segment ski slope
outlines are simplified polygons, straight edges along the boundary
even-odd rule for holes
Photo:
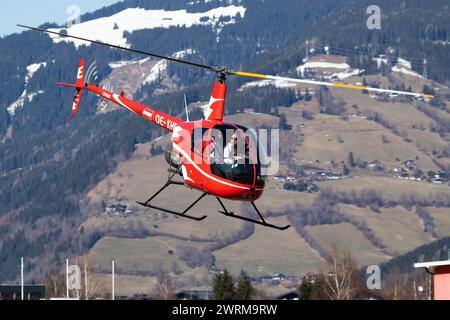
[[[219,7],[205,12],[193,13],[189,13],[185,10],[165,11],[167,10],[148,10],[140,8],[129,8],[122,11],[109,17],[100,18],[73,25],[68,29],[48,29],[51,31],[60,32],[63,30],[67,30],[68,34],[78,36],[122,46],[129,47],[123,32],[131,32],[144,29],[167,28],[179,26],[190,27],[196,25],[202,25],[209,26],[218,33],[226,25],[235,23],[238,15],[245,17],[246,8],[242,6],[229,5],[225,7]],[[77,48],[82,45],[90,46],[90,43],[81,40],[66,38],[62,38],[57,35],[49,35],[55,43],[64,42],[72,42]],[[229,17],[229,21],[222,21],[222,17]]]

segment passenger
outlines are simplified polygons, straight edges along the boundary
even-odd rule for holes
[[[223,163],[223,158],[221,150],[221,148],[217,145],[215,136],[211,136],[211,142],[209,146],[210,150],[209,149],[210,155],[210,159],[211,163]]]

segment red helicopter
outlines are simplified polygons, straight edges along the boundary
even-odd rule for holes
[[[434,98],[431,95],[345,84],[274,76],[231,70],[225,67],[213,67],[142,51],[109,44],[99,41],[28,26],[18,25],[19,26],[41,32],[56,34],[62,37],[68,37],[118,49],[197,67],[216,73],[218,78],[214,84],[205,120],[185,121],[126,98],[123,91],[120,95],[85,82],[85,61],[80,59],[78,70],[76,84],[58,83],[58,85],[75,88],[77,92],[74,98],[71,118],[77,114],[84,89],[90,91],[140,116],[171,132],[171,144],[166,151],[166,159],[170,165],[170,175],[165,185],[145,202],[138,202],[140,205],[198,221],[204,220],[206,216],[196,217],[187,214],[198,202],[208,195],[216,197],[222,209],[221,213],[227,216],[247,221],[279,230],[286,230],[291,225],[277,226],[267,222],[254,203],[262,194],[265,186],[264,177],[261,172],[261,159],[264,155],[264,151],[259,145],[258,138],[246,128],[238,124],[224,121],[223,116],[227,88],[226,83],[227,76],[233,75],[308,84],[386,93],[394,93],[419,97]],[[202,195],[183,211],[179,212],[153,205],[152,201],[168,187],[173,184],[190,187],[201,191]],[[227,210],[221,198],[233,200],[250,202],[261,220],[238,215]],[[183,181],[174,180],[175,175],[181,176]]]

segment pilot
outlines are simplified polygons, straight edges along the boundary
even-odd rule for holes
[[[224,163],[232,165],[233,167],[237,165],[236,161],[243,157],[238,155],[238,138],[236,134],[232,134],[231,141],[225,146],[224,153]]]

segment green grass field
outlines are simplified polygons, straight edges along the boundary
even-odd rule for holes
[[[433,219],[435,226],[435,230],[438,236],[441,237],[446,237],[450,236],[450,208],[431,208],[429,207],[425,209],[430,213],[430,214]]]
[[[420,152],[414,144],[407,143],[401,138],[395,135],[380,125],[367,120],[355,118],[351,118],[347,121],[342,120],[338,117],[326,115],[317,115],[315,119],[306,122],[303,131],[305,135],[305,141],[298,147],[293,159],[297,160],[317,164],[316,160],[320,160],[321,164],[326,161],[347,161],[349,152],[353,152],[356,161],[364,161],[369,162],[377,160],[391,168],[406,160],[418,158],[417,163],[424,170],[436,170],[436,167],[429,157]],[[388,143],[383,143],[383,135],[390,142]],[[422,142],[429,144],[429,139]]]
[[[408,211],[402,207],[388,208],[381,209],[381,213],[374,212],[368,208],[360,208],[348,205],[339,205],[340,211],[344,214],[357,219],[361,221],[365,221],[367,225],[383,243],[391,249],[399,253],[403,253],[412,250],[417,247],[435,240],[429,234],[424,232],[423,224],[419,217],[414,210]]]
[[[157,283],[157,279],[154,277],[140,276],[126,275],[116,274],[115,279],[115,292],[116,296],[126,296],[130,297],[136,294],[145,294],[150,295],[154,293],[156,288]],[[99,292],[105,292],[109,297],[111,293],[112,289],[112,279],[110,274],[95,274],[95,281],[100,285]]]
[[[169,250],[173,250],[174,242],[165,242],[164,237],[140,239],[126,239],[111,237],[105,237],[98,242],[90,252],[90,263],[96,268],[103,270],[111,270],[111,260],[115,260],[117,269],[129,272],[134,271],[143,271],[148,272],[153,271],[162,266],[166,270],[171,270],[174,264],[177,264],[181,270],[189,270],[186,264],[176,256],[168,253]]]
[[[250,274],[256,274],[260,272],[263,274],[271,274],[275,272],[302,274],[308,272],[312,272],[316,270],[321,261],[320,257],[314,252],[310,248],[296,232],[293,227],[285,231],[274,230],[256,226],[255,233],[248,239],[232,245],[218,251],[214,252],[217,266],[226,268],[235,273],[239,273],[241,268]],[[287,223],[287,219],[283,217],[269,219],[271,223],[283,225]]]
[[[342,191],[351,192],[352,190],[359,191],[366,189],[372,189],[377,191],[381,195],[383,199],[390,200],[400,200],[402,195],[412,195],[426,200],[431,194],[441,194],[450,195],[450,188],[445,185],[441,185],[424,182],[406,180],[396,179],[385,177],[364,176],[347,179],[344,179],[336,181],[325,181],[318,184],[323,188],[328,188],[335,191]]]
[[[398,129],[407,132],[408,137],[414,142],[410,144],[414,147],[419,144],[429,152],[431,152],[433,145],[437,150],[441,150],[448,143],[437,134],[429,131],[429,125],[435,121],[420,111],[413,105],[399,102],[381,102],[374,99],[367,95],[356,95],[344,90],[335,90],[332,92],[341,98],[343,98],[348,105],[357,104],[360,111],[369,111],[373,113],[376,112],[381,115],[381,117],[390,123],[396,125]],[[426,130],[415,129],[412,127],[414,126],[422,125]]]
[[[339,224],[329,225],[309,226],[305,228],[317,242],[326,250],[331,250],[335,246],[340,251],[345,250],[350,252],[359,265],[377,264],[384,261],[388,260],[390,257],[382,253],[367,240],[353,225],[346,223]]]

